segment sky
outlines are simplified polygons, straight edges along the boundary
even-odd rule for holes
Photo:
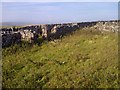
[[[24,22],[32,24],[42,24],[55,23],[59,23],[76,22],[92,21],[105,20],[113,20],[118,19],[118,3],[116,2],[2,2],[2,17],[0,17],[1,20],[2,18],[2,22]]]
[[[3,2],[119,2],[119,0],[0,0]]]

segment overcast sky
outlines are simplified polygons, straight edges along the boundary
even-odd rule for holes
[[[5,22],[27,22],[35,24],[52,23],[56,23],[73,22],[91,21],[104,20],[113,20],[118,18],[118,3],[116,2],[75,2],[77,3],[69,2],[3,2],[2,5],[2,21]]]

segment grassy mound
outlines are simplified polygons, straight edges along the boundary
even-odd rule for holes
[[[89,88],[93,87],[102,88],[109,88],[107,87],[117,88],[118,86],[118,43],[117,45],[118,40],[117,35],[116,33],[108,32],[103,32],[92,30],[87,29],[79,30],[74,33],[74,34],[63,37],[61,40],[49,41],[51,42],[45,42],[40,46],[37,45],[20,47],[21,46],[15,46],[4,49],[3,50],[3,87],[12,88],[47,88],[78,88],[78,87],[83,88]]]

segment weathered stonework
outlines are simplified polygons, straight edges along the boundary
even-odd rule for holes
[[[54,24],[38,25],[32,25],[26,26],[19,28],[14,27],[8,28],[3,28],[1,29],[2,33],[1,31],[2,41],[2,45],[3,47],[8,46],[15,43],[20,43],[22,41],[29,41],[31,43],[37,40],[40,35],[42,36],[43,40],[45,39],[49,40],[53,40],[54,39],[59,38],[65,35],[73,32],[78,29],[87,27],[92,28],[96,28],[96,30],[105,31],[119,32],[118,31],[118,21],[100,21],[96,22],[89,22],[75,23],[59,24]]]
[[[105,22],[98,22],[94,27],[101,31],[110,31],[114,32],[118,31],[118,22],[117,21],[113,21],[109,22],[107,21]]]

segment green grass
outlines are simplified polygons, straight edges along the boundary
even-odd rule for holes
[[[118,40],[117,33],[107,32],[103,32],[101,33],[100,31],[90,30],[86,28],[85,30],[80,30],[71,35],[65,36],[60,40],[58,40],[47,42],[43,42],[41,46],[36,45],[36,44],[32,46],[17,46],[19,45],[8,47],[10,48],[3,49],[3,87],[12,88],[93,88],[118,88],[118,43],[117,45]]]

